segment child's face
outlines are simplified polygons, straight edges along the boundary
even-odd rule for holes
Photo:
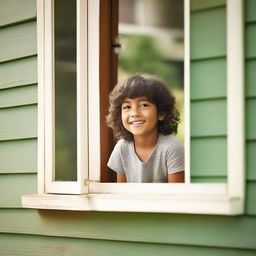
[[[129,98],[126,98],[121,106],[122,123],[126,130],[130,132],[135,136],[142,136],[156,134],[159,132],[157,126],[158,120],[163,120],[165,116],[157,114],[157,108],[155,104],[150,102],[146,97],[138,97],[133,99]]]

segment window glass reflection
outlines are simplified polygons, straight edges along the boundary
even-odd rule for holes
[[[76,124],[77,120],[76,115],[76,68],[76,1],[64,0],[54,0],[54,37],[55,45],[54,49],[55,53],[55,180],[62,181],[77,181],[77,134],[76,130],[77,128]]]

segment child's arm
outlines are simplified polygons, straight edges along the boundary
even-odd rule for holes
[[[184,173],[184,148],[182,144],[178,143],[173,143],[175,144],[171,144],[167,152],[167,157],[168,179],[168,183],[183,183],[185,179],[184,176],[185,176]]]
[[[168,183],[184,183],[184,171],[180,171],[182,172],[179,172],[171,174],[168,175]]]
[[[123,165],[123,163],[122,158],[123,160],[122,151],[122,144],[124,143],[123,140],[119,140],[115,146],[112,152],[108,162],[107,165],[110,169],[117,173],[117,182],[127,182],[127,181]]]
[[[117,182],[119,183],[123,183],[127,182],[126,176],[122,174],[118,173],[117,174]]]

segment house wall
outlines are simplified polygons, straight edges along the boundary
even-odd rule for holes
[[[36,122],[37,114],[36,35],[36,4],[34,0],[0,0],[0,7],[0,114],[0,255],[91,255],[95,256],[126,255],[198,255],[256,255],[256,117],[254,113],[256,106],[256,2],[252,0],[245,1],[245,29],[246,119],[246,208],[245,215],[232,217],[228,216],[142,213],[81,212],[23,209],[21,205],[21,195],[36,193],[36,153],[37,135]],[[207,99],[208,90],[201,89],[191,97],[198,97],[199,92],[203,94],[203,100],[199,101],[194,98],[195,106],[203,102],[207,105],[211,101],[215,104],[225,105],[225,66],[225,51],[222,56],[214,59],[192,60],[192,83],[198,68],[203,70],[208,64],[210,70],[218,73],[212,84],[220,89],[218,95],[210,95],[211,99]],[[200,16],[221,12],[224,7],[221,0],[210,1],[212,6],[205,5],[205,1],[196,0],[193,13]],[[215,136],[226,137],[226,128],[222,125],[219,133],[215,130]],[[225,177],[225,173],[221,173],[220,177]],[[212,21],[216,20],[215,14]],[[199,178],[203,175],[195,175]]]
[[[206,1],[191,0],[190,33],[191,69],[191,87],[190,89],[191,97],[191,166],[192,182],[227,182],[227,85],[227,72],[226,65],[227,61],[226,36],[227,15],[226,14],[226,1]]]

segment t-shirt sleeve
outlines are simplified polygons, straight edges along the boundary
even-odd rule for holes
[[[176,143],[175,143],[168,149],[167,156],[167,164],[168,174],[172,174],[177,172],[184,171],[184,148],[182,144]]]
[[[125,172],[123,167],[122,156],[122,148],[123,140],[119,140],[115,146],[112,152],[108,162],[107,165],[109,168],[118,173],[125,175]]]

